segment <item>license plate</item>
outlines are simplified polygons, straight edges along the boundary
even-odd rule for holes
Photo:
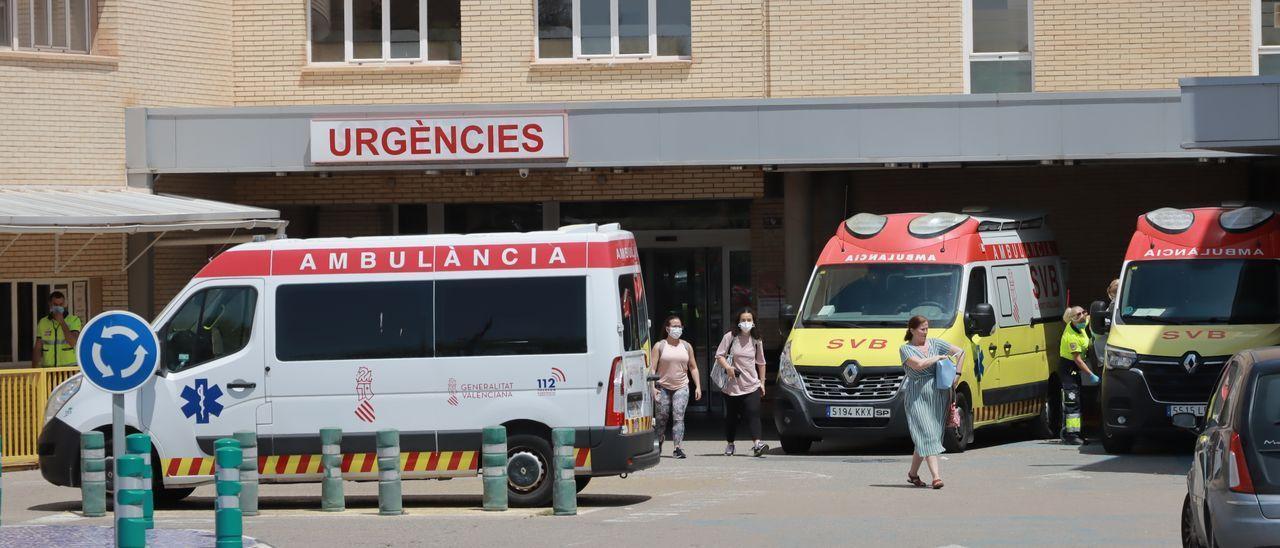
[[[834,406],[828,408],[828,417],[835,418],[886,418],[890,416],[890,409],[886,408],[876,408],[868,406],[851,407],[847,406]]]
[[[1197,417],[1205,417],[1207,405],[1169,405],[1167,411],[1170,417],[1180,414],[1191,414]]]

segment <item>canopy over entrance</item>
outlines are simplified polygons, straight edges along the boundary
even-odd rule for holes
[[[214,229],[242,229],[269,228],[281,233],[288,222],[280,219],[279,211],[214,201],[171,195],[159,195],[126,188],[92,188],[0,187],[0,233],[23,234],[39,233],[46,234],[129,234]]]

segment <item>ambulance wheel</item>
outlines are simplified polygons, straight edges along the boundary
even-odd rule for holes
[[[576,492],[580,493],[585,489],[590,482],[592,476],[575,476]]]
[[[520,507],[533,507],[544,506],[550,503],[552,496],[552,475],[553,452],[549,441],[537,435],[521,433],[510,436],[507,441],[508,447],[508,499],[511,506]]]
[[[154,502],[155,506],[161,508],[174,507],[193,493],[195,488],[185,487],[187,488],[159,488],[154,491]]]
[[[974,427],[971,409],[967,394],[961,391],[957,391],[955,404],[960,415],[960,426],[955,428],[949,427],[945,428],[943,442],[945,450],[950,453],[963,453],[973,438]]]
[[[1032,432],[1035,439],[1055,439],[1058,435],[1058,431],[1062,423],[1060,399],[1061,390],[1052,385],[1042,405],[1039,416],[1031,421]]]
[[[790,436],[780,436],[780,443],[785,453],[790,454],[808,454],[814,440],[810,438],[806,438]]]
[[[1104,427],[1103,438],[1103,446],[1106,453],[1111,454],[1126,454],[1131,453],[1135,440],[1132,435],[1117,434]]]

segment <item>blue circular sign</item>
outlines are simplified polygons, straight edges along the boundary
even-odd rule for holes
[[[81,369],[87,380],[104,391],[121,394],[135,390],[151,378],[159,362],[159,342],[147,321],[133,313],[125,311],[109,311],[94,317],[81,329],[76,348]]]

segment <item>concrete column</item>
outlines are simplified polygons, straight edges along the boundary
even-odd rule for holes
[[[153,282],[154,276],[154,247],[143,252],[157,235],[144,233],[128,235],[126,240],[127,260],[132,260],[142,252],[141,257],[137,259],[127,271],[128,305],[129,310],[145,318],[151,318],[155,315]]]
[[[786,303],[798,307],[803,297],[803,293],[813,266],[813,259],[809,251],[811,247],[810,224],[812,207],[811,192],[811,174],[806,172],[789,172],[784,174],[784,258]]]
[[[443,234],[445,231],[445,208],[443,203],[432,203],[428,205],[428,234]]]
[[[543,225],[543,230],[557,230],[560,226],[560,201],[542,201]]]

